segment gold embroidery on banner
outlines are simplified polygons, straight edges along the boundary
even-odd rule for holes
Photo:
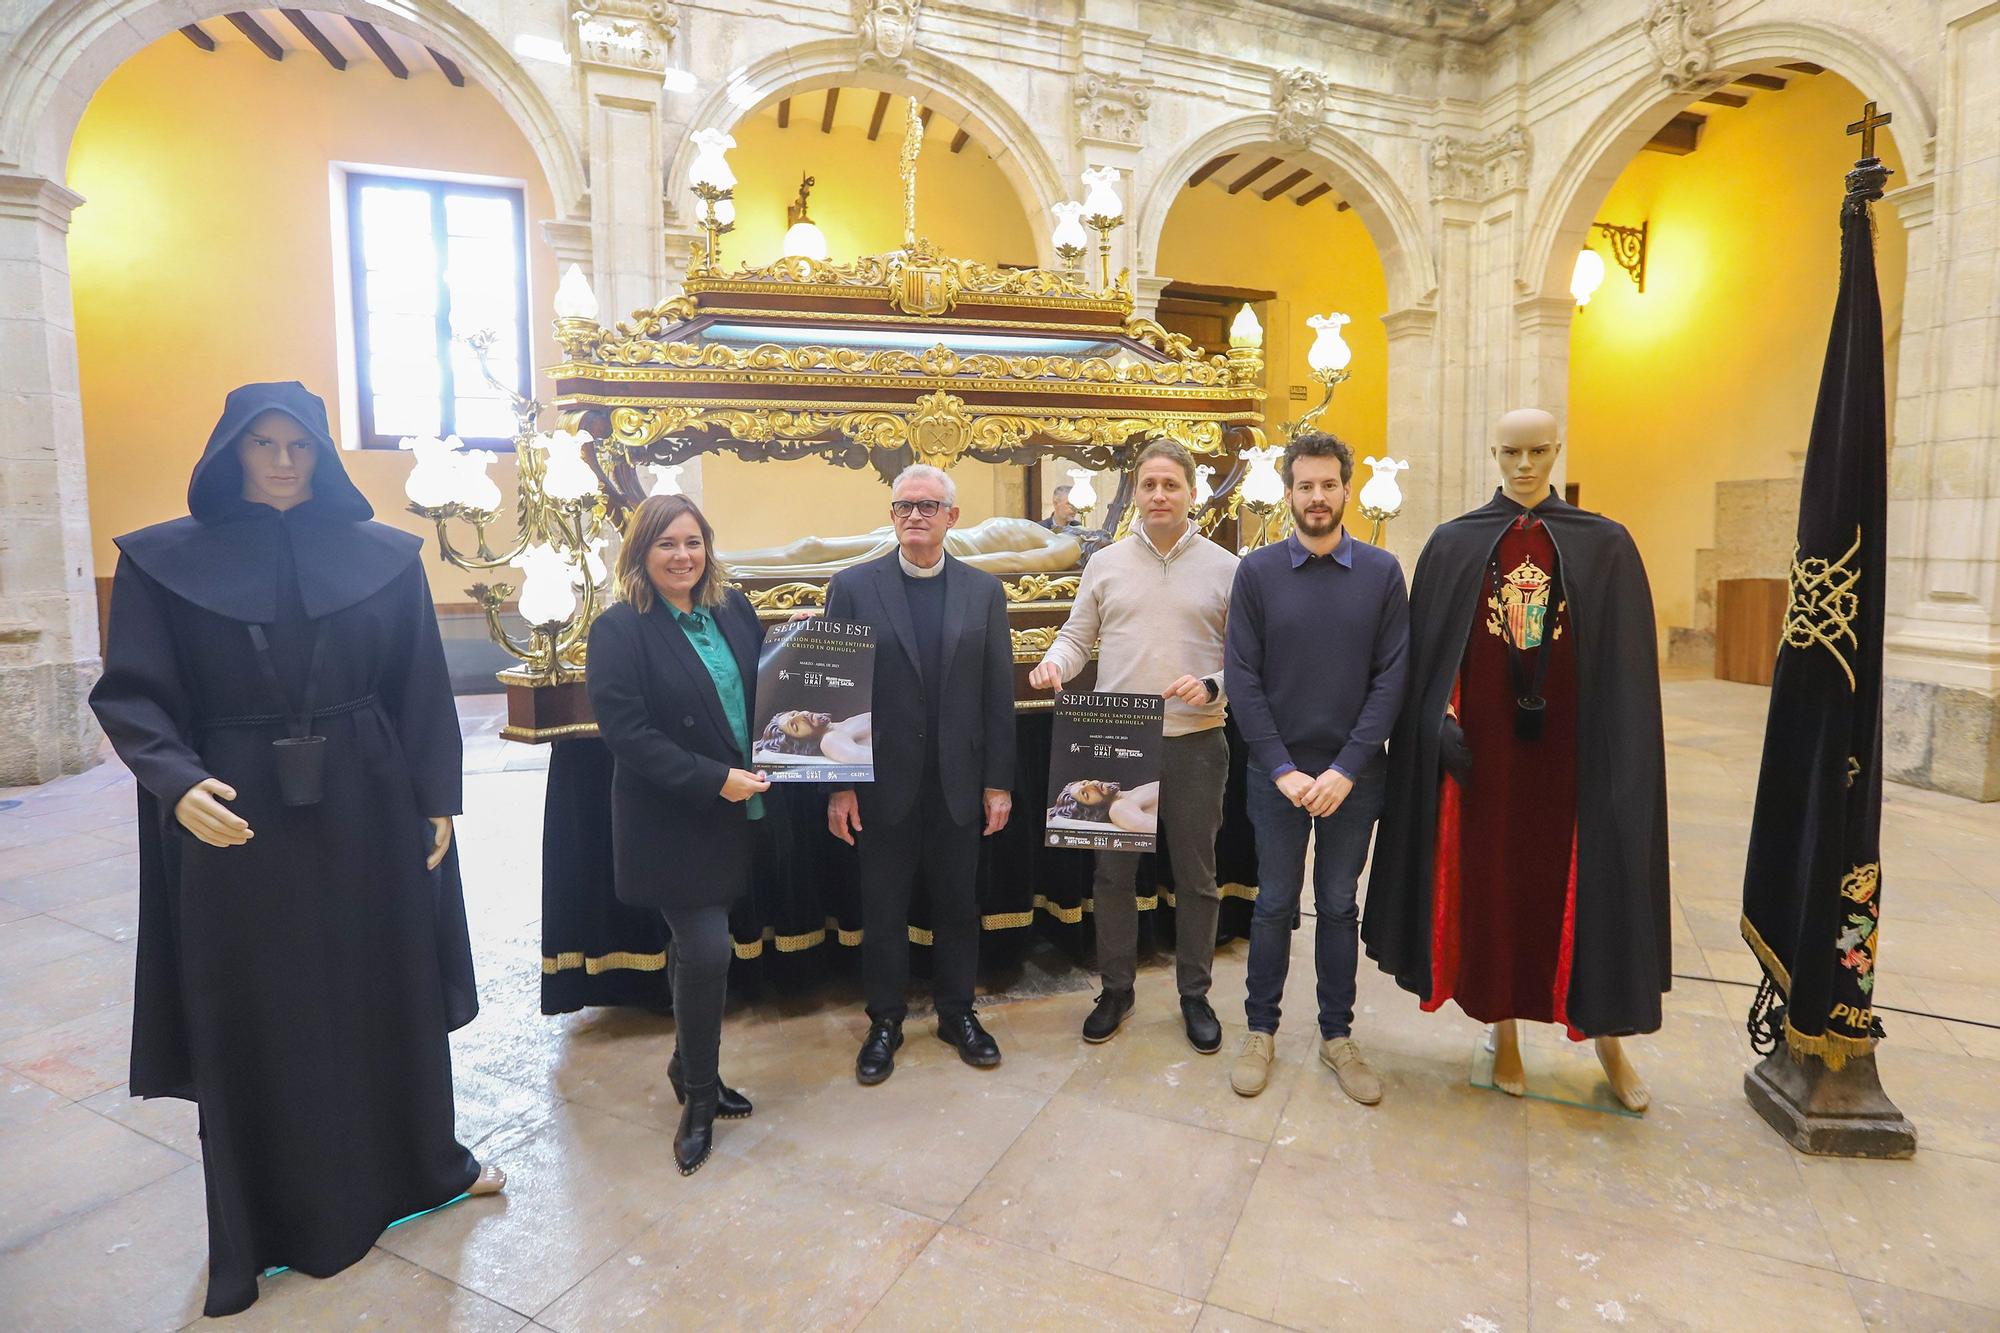
[[[1524,558],[1519,565],[1505,575],[1494,596],[1487,598],[1489,613],[1485,626],[1488,632],[1524,650],[1530,650],[1541,646],[1549,613],[1549,600],[1553,578],[1530,558]],[[1561,636],[1559,624],[1554,637]]]
[[[1858,525],[1853,545],[1832,563],[1817,557],[1800,560],[1796,546],[1790,573],[1790,603],[1782,631],[1785,645],[1796,649],[1824,646],[1839,663],[1852,691],[1857,680],[1841,645],[1859,647],[1852,623],[1859,610],[1858,584],[1861,572],[1850,565],[1860,550],[1862,535]]]

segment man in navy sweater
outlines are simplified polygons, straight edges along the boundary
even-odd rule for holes
[[[1267,1085],[1289,961],[1291,927],[1302,890],[1308,840],[1317,837],[1314,873],[1320,1056],[1350,1098],[1367,1106],[1380,1101],[1381,1085],[1351,1036],[1357,960],[1357,883],[1386,791],[1384,746],[1401,704],[1407,670],[1408,602],[1403,573],[1394,555],[1346,535],[1342,522],[1354,465],[1349,447],[1329,434],[1305,433],[1291,441],[1281,463],[1295,530],[1284,541],[1252,551],[1239,564],[1231,597],[1224,686],[1248,752],[1246,799],[1258,850],[1259,888],[1251,928],[1246,1004],[1248,1035],[1231,1077],[1237,1093],[1254,1097]]]

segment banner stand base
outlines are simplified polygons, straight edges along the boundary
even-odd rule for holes
[[[1874,1052],[1847,1061],[1839,1071],[1830,1070],[1817,1055],[1795,1060],[1781,1039],[1776,1048],[1744,1076],[1745,1097],[1768,1124],[1796,1149],[1806,1154],[1839,1157],[1889,1159],[1911,1157],[1917,1149],[1917,1129],[1882,1090]]]

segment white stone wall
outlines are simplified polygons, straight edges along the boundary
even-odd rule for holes
[[[333,3],[321,5],[423,34],[497,94],[535,145],[562,211],[543,232],[592,275],[607,315],[661,300],[683,273],[697,215],[686,185],[692,131],[732,124],[782,96],[835,83],[922,94],[994,155],[1033,216],[1076,194],[1086,165],[1120,167],[1129,222],[1115,237],[1114,263],[1130,268],[1143,305],[1174,275],[1154,271],[1159,238],[1184,179],[1216,154],[1274,145],[1311,164],[1349,200],[1380,248],[1389,290],[1389,365],[1355,369],[1388,377],[1391,447],[1414,463],[1390,544],[1410,563],[1433,523],[1480,501],[1491,487],[1486,442],[1492,418],[1512,405],[1565,406],[1571,261],[1609,185],[1659,125],[1730,72],[1805,59],[1833,68],[1892,111],[1910,173],[1893,200],[1911,235],[1907,314],[1898,381],[1893,665],[1905,705],[1925,712],[1899,739],[1902,775],[1980,796],[2000,796],[2000,729],[1991,724],[2000,664],[2000,472],[1994,442],[2000,380],[2000,90],[2000,4],[1970,0],[1577,0],[1489,7],[1510,24],[1496,35],[1426,29],[1416,0],[1328,3],[1324,19],[1219,0],[762,0],[634,0]],[[0,500],[7,531],[42,524],[47,535],[0,552],[0,672],[32,667],[72,696],[91,669],[88,545],[81,541],[82,466],[61,242],[62,166],[78,115],[103,75],[146,41],[225,10],[211,0],[0,1],[0,263],[28,263],[1,289],[10,355],[0,360],[8,487]],[[74,742],[37,743],[30,762],[0,753],[0,782],[50,774],[75,759]],[[577,60],[568,68],[515,60],[512,43],[522,33],[564,41]],[[1968,750],[1961,719],[1984,709],[1983,751]],[[627,35],[595,44],[572,11]],[[54,706],[63,736],[77,732],[72,698]],[[31,620],[41,628],[31,643],[6,627]],[[16,456],[37,481],[15,484]]]

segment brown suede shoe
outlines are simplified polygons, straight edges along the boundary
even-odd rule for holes
[[[1344,1093],[1357,1103],[1372,1106],[1381,1101],[1383,1090],[1379,1077],[1365,1061],[1355,1041],[1350,1036],[1321,1041],[1320,1061],[1334,1072]]]
[[[1259,1095],[1267,1085],[1274,1054],[1274,1034],[1252,1031],[1246,1034],[1240,1053],[1231,1073],[1231,1085],[1235,1092],[1245,1097]]]

